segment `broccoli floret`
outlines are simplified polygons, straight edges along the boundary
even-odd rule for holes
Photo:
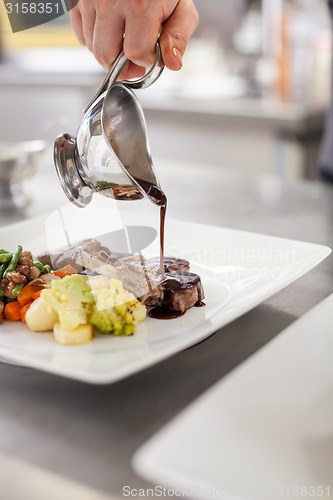
[[[55,280],[51,282],[51,288],[43,291],[42,296],[43,300],[53,309],[58,313],[60,326],[66,330],[73,330],[79,326],[88,323],[88,316],[94,305],[94,297],[90,287],[83,276],[74,274],[67,276],[60,280]]]
[[[100,276],[88,278],[95,300],[95,304],[91,313],[89,320],[99,331],[105,334],[122,335],[132,335],[135,331],[137,324],[145,319],[146,313],[146,307],[137,300],[133,294],[124,289],[121,281]]]

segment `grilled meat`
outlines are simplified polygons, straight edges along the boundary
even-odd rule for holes
[[[163,307],[184,313],[188,309],[195,305],[200,303],[204,297],[204,293],[200,278],[197,274],[186,272],[171,272],[166,274],[163,283],[164,293],[162,303]]]
[[[37,257],[44,265],[48,264],[55,269],[71,263],[79,272],[83,270],[96,272],[122,281],[125,288],[133,293],[145,306],[160,306],[177,311],[184,312],[204,298],[204,293],[199,275],[190,272],[190,263],[186,260],[173,257],[164,257],[164,277],[160,272],[160,258],[143,259],[141,255],[125,255],[113,254],[95,239],[81,241],[76,244],[57,253],[44,255]]]
[[[109,254],[108,248],[102,246],[101,243],[94,239],[86,239],[79,242],[66,248],[54,253],[46,253],[42,255],[38,256],[38,260],[44,265],[50,265],[52,269],[59,269],[69,264],[76,268],[78,271],[82,271],[82,266],[78,264],[79,259],[82,252],[86,252],[91,255],[97,255],[101,252],[105,252]]]
[[[79,264],[100,274],[104,274],[122,281],[125,288],[133,293],[144,305],[154,307],[159,306],[181,312],[183,313],[204,298],[204,293],[200,278],[198,275],[189,272],[189,263],[187,260],[170,257],[165,257],[165,273],[164,277],[161,276],[160,271],[159,259],[156,258],[145,260],[136,255],[122,258],[107,257],[105,253],[101,260],[86,253],[81,255],[79,259]]]
[[[161,276],[151,272],[144,267],[138,259],[131,259],[127,257],[123,259],[109,257],[104,253],[97,256],[92,255],[84,251],[78,258],[78,264],[84,268],[109,277],[121,280],[127,290],[131,292],[146,305],[154,305],[161,302],[163,292]]]
[[[22,251],[22,253],[18,262],[19,265],[22,266],[29,266],[29,267],[33,266],[33,260],[32,253],[29,251]]]

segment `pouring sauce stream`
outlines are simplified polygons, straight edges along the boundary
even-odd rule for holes
[[[163,191],[157,186],[149,181],[145,181],[141,179],[136,179],[151,201],[155,204],[160,207],[160,263],[160,272],[163,279],[164,275],[164,254],[165,232],[165,222],[167,206],[167,198]]]

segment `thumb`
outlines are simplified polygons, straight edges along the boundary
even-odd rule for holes
[[[185,51],[188,40],[198,25],[199,19],[198,14],[191,0],[180,0],[172,14],[164,23],[159,39],[164,64],[171,70],[177,71],[181,69],[182,65],[182,58]]]

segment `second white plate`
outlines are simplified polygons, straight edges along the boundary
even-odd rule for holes
[[[332,498],[333,492],[333,333],[332,322],[333,294],[324,301],[300,318],[263,348],[214,386],[186,409],[140,449],[134,457],[134,467],[138,473],[151,481],[197,499],[220,498],[234,500],[305,498]]]

